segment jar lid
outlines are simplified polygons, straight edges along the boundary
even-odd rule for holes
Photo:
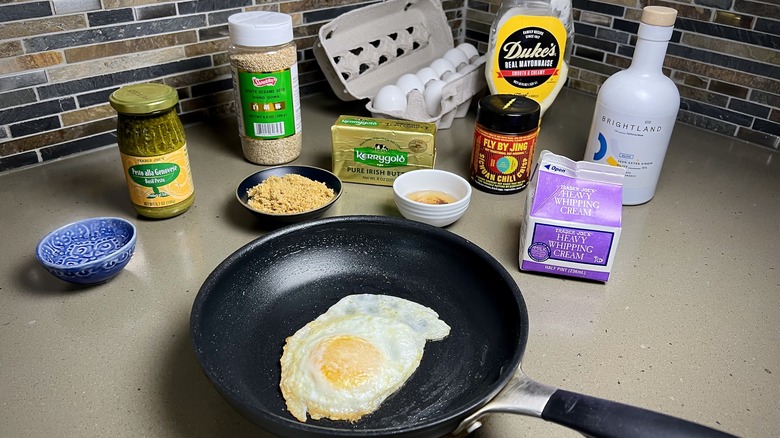
[[[522,96],[511,94],[494,94],[485,96],[479,100],[476,120],[480,125],[489,130],[501,133],[521,133],[534,130],[539,127],[541,106],[532,99]]]
[[[229,32],[231,40],[234,44],[243,46],[260,47],[276,46],[288,43],[293,40],[293,29],[291,16],[283,13],[264,11],[255,11],[233,14],[228,17]]]
[[[117,112],[127,114],[146,114],[164,110],[171,108],[178,102],[178,94],[173,88],[167,85],[156,83],[145,83],[125,86],[113,92],[109,97],[109,101],[111,105]]]

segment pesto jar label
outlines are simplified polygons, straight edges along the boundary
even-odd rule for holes
[[[277,139],[291,136],[300,130],[300,115],[297,79],[297,66],[293,65],[290,69],[267,73],[240,71],[236,73],[238,95],[240,103],[242,130],[246,137],[258,139]]]
[[[120,153],[129,191],[131,202],[139,206],[152,208],[172,206],[189,198],[195,192],[191,174],[187,149],[185,145],[171,153],[150,157],[138,157]]]

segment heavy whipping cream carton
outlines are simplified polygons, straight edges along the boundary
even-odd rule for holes
[[[583,161],[577,162],[544,149],[540,154],[530,185],[520,237],[520,269],[605,282],[609,279],[621,231],[622,209],[622,188],[625,170],[621,167]]]

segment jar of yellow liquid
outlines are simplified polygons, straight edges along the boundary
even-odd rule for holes
[[[176,112],[178,96],[174,89],[164,84],[149,83],[129,85],[121,88],[109,96],[110,105],[118,112],[117,139],[132,206],[138,214],[153,219],[169,218],[185,212],[194,203],[194,188],[183,125]]]

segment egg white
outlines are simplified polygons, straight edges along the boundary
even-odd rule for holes
[[[313,419],[329,418],[335,420],[356,421],[363,416],[376,410],[386,398],[398,390],[419,366],[427,339],[442,339],[448,335],[450,327],[439,319],[435,311],[419,304],[392,296],[362,294],[347,296],[287,339],[281,361],[282,374],[280,387],[290,413],[301,422],[306,422],[307,414]]]

